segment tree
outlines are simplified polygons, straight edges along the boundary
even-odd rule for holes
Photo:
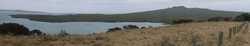
[[[250,21],[250,14],[248,13],[244,13],[238,16],[235,16],[237,17],[233,20],[238,21]]]
[[[28,28],[22,25],[15,23],[4,23],[0,25],[0,34],[5,35],[11,35],[9,34],[14,35],[30,35],[30,33]]]

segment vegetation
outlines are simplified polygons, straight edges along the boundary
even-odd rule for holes
[[[46,35],[46,34],[37,29],[36,29],[29,32],[33,35]]]
[[[29,35],[29,29],[22,25],[14,23],[4,23],[0,25],[0,34],[6,35],[7,34],[20,35]]]
[[[107,32],[111,32],[120,31],[123,29],[125,30],[134,29],[140,29],[140,27],[139,27],[135,25],[126,25],[121,28],[119,27],[110,28]],[[147,27],[143,27],[141,28],[146,28]]]
[[[135,25],[127,25],[122,27],[125,29],[139,29],[139,27]]]
[[[4,24],[0,24],[0,34],[3,35],[43,35],[46,33],[43,33],[39,30],[34,30],[30,31],[28,28],[22,25],[15,23],[2,23]]]
[[[211,18],[210,18],[206,21],[233,21],[233,18],[231,17],[213,17]]]
[[[173,24],[178,24],[185,23],[194,22],[194,20],[190,19],[182,19],[174,21],[173,20]]]
[[[249,38],[250,33],[248,32],[243,32],[241,31],[234,34],[236,35],[232,35],[231,39],[229,39],[229,32],[228,32],[230,28],[241,25],[243,23],[239,22],[202,22],[200,23],[193,23],[179,24],[171,26],[166,27],[152,28],[143,29],[137,30],[127,30],[119,32],[102,33],[98,33],[93,35],[87,35],[89,36],[84,35],[76,36],[63,37],[51,36],[21,36],[23,37],[17,36],[0,36],[0,46],[219,46],[217,45],[222,46],[249,46],[249,43],[247,43],[250,37]],[[219,32],[223,32],[224,33],[219,33]],[[250,27],[246,28],[249,29],[249,28]]]
[[[250,14],[248,13],[244,13],[240,15],[235,18],[235,21],[250,21]]]
[[[116,27],[108,29],[107,33],[108,32],[113,32],[122,30],[123,29],[119,27]]]
[[[172,20],[173,19],[168,19],[171,17],[165,16],[161,15],[163,16],[146,15],[141,15],[143,16],[139,15],[71,15],[59,16],[43,15],[12,15],[12,17],[19,18],[27,18],[33,20],[45,22],[76,22],[80,21],[87,22],[171,22],[168,20]]]
[[[248,13],[242,13],[242,14],[235,17],[223,17],[217,16],[219,17],[213,17],[209,18],[206,20],[200,20],[186,19],[181,19],[173,21],[172,24],[179,24],[184,23],[197,22],[208,22],[206,21],[211,22],[225,21],[250,21],[250,14]]]

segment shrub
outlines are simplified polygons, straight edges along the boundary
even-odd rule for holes
[[[143,29],[148,28],[144,26],[139,29]]]
[[[2,23],[4,24],[0,24],[0,34],[3,35],[34,35],[34,34],[39,35],[46,34],[42,32],[41,31],[36,29],[36,30],[29,31],[29,29],[23,25],[22,25],[15,23]]]
[[[29,32],[33,35],[46,35],[46,34],[37,29],[36,29]]]
[[[210,18],[206,21],[231,21],[232,19],[232,17],[213,17],[211,18]]]
[[[125,29],[139,29],[139,27],[135,25],[127,25],[122,27]]]
[[[5,35],[11,35],[9,34],[14,35],[30,35],[29,30],[28,28],[22,25],[15,23],[4,23],[0,25],[0,34]]]
[[[250,21],[250,14],[248,13],[244,13],[238,16],[236,16],[234,20],[237,21]]]
[[[181,19],[173,21],[173,24],[177,24],[186,23],[193,22],[195,20],[189,19]]]
[[[108,29],[107,33],[108,32],[112,32],[120,30],[122,30],[122,28],[117,27],[113,28]]]
[[[124,26],[123,27],[124,30],[133,29],[139,29],[141,28],[135,25],[126,25]],[[108,29],[107,33],[108,32],[111,32],[120,31],[123,29],[119,27],[116,27]],[[141,29],[145,28],[147,27],[143,27]]]

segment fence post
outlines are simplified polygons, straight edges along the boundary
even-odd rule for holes
[[[218,41],[218,46],[223,46],[223,35],[224,33],[223,32],[219,32]]]
[[[229,39],[233,38],[232,37],[232,35],[233,31],[231,27],[229,30]]]
[[[192,46],[197,46],[197,37],[193,35],[195,34],[192,33]]]
[[[235,35],[236,33],[236,27],[233,27],[232,30],[233,33],[231,34]]]
[[[238,32],[241,32],[242,28],[244,27],[245,23],[243,23],[240,25],[239,26]]]
[[[246,24],[243,31],[241,32],[246,33],[248,30],[249,24],[247,22]]]
[[[236,34],[240,31],[241,25],[237,26],[236,27]]]

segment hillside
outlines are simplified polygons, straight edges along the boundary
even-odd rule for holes
[[[233,17],[238,15],[244,12],[225,11],[215,10],[200,8],[187,8],[184,6],[179,6],[170,8],[155,10],[151,11],[139,12],[135,13],[125,14],[126,15],[155,15],[159,16],[162,15],[172,17],[180,17],[191,18],[195,18],[199,19],[213,17],[219,16],[226,17]]]
[[[151,28],[143,29],[136,29],[116,32],[102,33],[92,34],[85,36],[81,36],[75,37],[77,36],[61,37],[18,37],[2,36],[0,37],[1,41],[0,39],[1,46],[12,45],[19,45],[42,46],[194,46],[194,44],[197,46],[217,46],[220,40],[219,39],[219,32],[224,32],[224,34],[222,38],[222,44],[225,46],[249,46],[250,38],[249,35],[249,27],[243,29],[246,29],[244,33],[244,31],[241,31],[235,35],[234,34],[230,40],[228,36],[229,32],[228,32],[230,28],[238,26],[242,23],[238,22],[201,22],[199,23],[190,23],[174,25],[166,27]],[[243,27],[250,25],[248,24]]]
[[[114,14],[110,15],[106,14],[81,14],[63,15],[59,16],[41,15],[26,15],[28,14],[22,15],[12,15],[13,17],[18,18],[25,18],[38,21],[49,22],[73,22],[77,21],[92,22],[164,22],[169,23],[173,21],[173,20],[184,19],[190,19],[201,20],[205,20],[211,17],[234,17],[244,12],[223,11],[215,10],[214,10],[198,8],[187,8],[183,6],[177,6],[179,7],[175,7],[164,9],[149,11],[139,12],[124,14]]]

